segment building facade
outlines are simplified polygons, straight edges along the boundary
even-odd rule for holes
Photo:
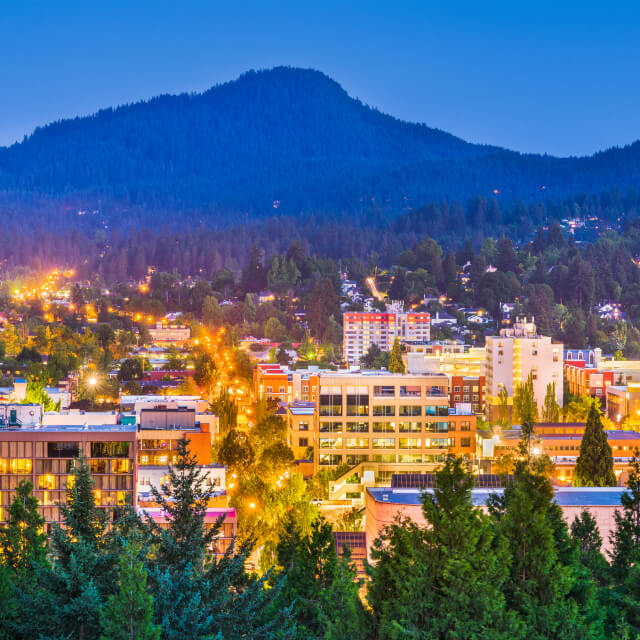
[[[538,407],[542,407],[547,390],[547,386],[552,383],[555,387],[555,398],[559,405],[563,407],[563,344],[552,343],[550,336],[538,335],[534,321],[521,318],[510,327],[502,329],[499,336],[490,336],[486,338],[486,406],[489,419],[497,418],[501,409],[500,393],[505,389],[508,395],[508,405],[511,409],[514,391],[521,385],[525,383],[531,374],[533,380],[534,396]]]
[[[377,345],[382,351],[390,351],[397,337],[401,342],[412,341],[428,341],[430,337],[430,314],[425,312],[403,312],[399,306],[389,305],[387,312],[348,312],[343,315],[343,358],[351,365],[357,365],[372,345]]]

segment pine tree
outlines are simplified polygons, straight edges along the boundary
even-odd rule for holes
[[[584,509],[580,514],[575,517],[570,527],[572,540],[576,543],[580,559],[582,563],[591,573],[600,584],[604,584],[608,577],[608,564],[604,556],[601,551],[602,539],[595,519],[588,510]]]
[[[504,537],[511,552],[510,575],[504,589],[509,608],[517,612],[526,625],[525,637],[529,640],[566,640],[598,637],[600,619],[591,617],[593,606],[593,584],[587,579],[584,588],[588,593],[578,596],[579,586],[583,584],[573,554],[573,549],[559,507],[553,502],[554,494],[550,482],[544,477],[531,472],[527,464],[521,460],[516,466],[513,481],[506,487],[502,496],[492,496],[489,501],[490,512],[496,521],[499,532]]]
[[[495,537],[490,518],[471,502],[473,479],[465,470],[463,460],[450,458],[439,472],[433,493],[423,494],[423,511],[429,526],[421,527],[407,520],[389,526],[381,538],[376,541],[371,555],[374,561],[368,592],[368,600],[375,614],[379,639],[401,638],[467,639],[480,638],[522,638],[520,625],[515,617],[506,610],[503,587],[508,576],[508,557],[504,541]]]
[[[108,513],[95,505],[94,484],[85,458],[77,460],[72,472],[73,481],[67,489],[67,505],[59,505],[64,527],[55,525],[51,536],[52,556],[52,566],[50,570],[42,574],[43,586],[53,599],[52,612],[48,621],[52,626],[51,634],[63,628],[67,637],[79,640],[95,639],[100,631],[100,612],[104,599],[115,590],[116,576],[116,561],[110,549],[107,533]]]
[[[613,460],[612,451],[602,424],[599,411],[593,404],[590,410],[580,448],[580,453],[576,462],[574,474],[574,486],[616,486],[617,483],[613,467]]]
[[[389,366],[389,371],[392,373],[405,373],[405,367],[404,363],[402,359],[402,355],[400,342],[398,338],[396,338],[393,345],[390,357]]]
[[[8,566],[4,564],[0,564],[0,640],[15,640],[18,636],[18,631],[20,628],[20,608],[16,597],[15,588],[16,588],[14,576]]]
[[[159,640],[161,628],[153,623],[153,598],[147,591],[147,573],[142,562],[137,558],[139,550],[131,545],[126,545],[120,557],[119,593],[110,595],[101,616],[102,633],[99,640]]]
[[[278,601],[281,607],[291,606],[297,628],[297,637],[301,640],[311,637],[326,638],[352,638],[356,640],[363,640],[369,636],[371,621],[358,595],[360,585],[348,556],[338,559],[331,525],[321,518],[314,521],[309,535],[304,535],[295,525],[292,517],[280,538],[277,548],[277,557],[279,568],[274,575],[275,581],[283,581]]]
[[[611,571],[613,580],[612,597],[612,605],[610,615],[612,627],[622,620],[627,628],[630,638],[640,634],[640,474],[640,461],[634,458],[626,490],[621,496],[622,510],[617,510],[614,514],[615,528],[610,537],[612,546],[611,557]]]
[[[38,511],[38,501],[32,493],[33,487],[32,483],[28,481],[19,483],[15,496],[7,511],[7,524],[0,529],[0,558],[4,564],[16,570],[25,570],[30,568],[32,562],[43,565],[47,563],[48,541],[47,536],[44,532],[44,520]]]

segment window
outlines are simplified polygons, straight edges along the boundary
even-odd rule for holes
[[[454,392],[459,393],[461,391],[461,387],[459,385],[454,387]]]
[[[374,397],[391,397],[391,398],[395,397],[395,387],[392,385],[375,385],[373,393]]]
[[[321,421],[319,425],[319,433],[333,433],[342,431],[342,422],[326,421]]]
[[[421,416],[421,407],[418,405],[399,405],[399,415],[403,417],[408,416]]]
[[[346,454],[346,463],[351,466],[354,466],[361,463],[368,461],[368,455],[364,454]]]
[[[372,446],[375,450],[375,448],[395,448],[395,438],[372,438]]]
[[[463,431],[470,431],[471,429],[471,422],[469,421],[461,421],[460,424],[460,430]]]
[[[80,442],[47,442],[47,457],[52,458],[72,458],[79,457],[80,453]]]
[[[460,446],[463,447],[470,447],[471,445],[471,439],[469,438],[461,438],[460,442]]]
[[[449,443],[450,439],[446,438],[427,438],[425,441],[425,447],[432,449],[445,449],[449,447]]]
[[[338,449],[342,448],[342,438],[319,438],[319,448],[324,449]]]
[[[421,438],[399,438],[398,445],[400,449],[419,449],[421,446]]]
[[[128,459],[120,459],[112,461],[112,469],[114,474],[125,474],[131,472],[131,461]]]
[[[395,416],[395,407],[392,405],[373,405],[373,416]]]
[[[298,430],[301,431],[308,431],[309,429],[309,423],[307,422],[299,422],[298,425]]]
[[[271,394],[273,390],[271,385],[266,387],[266,392],[267,394]]]
[[[396,454],[374,454],[372,457],[373,462],[384,463],[396,463]],[[378,475],[380,476],[382,472]]]
[[[365,449],[369,448],[369,442],[368,438],[346,438],[346,449]]]
[[[421,394],[421,389],[419,385],[401,385],[400,388],[400,397],[414,397],[419,398]]]
[[[13,459],[9,461],[9,472],[13,474],[30,474],[32,471],[32,461],[29,459]]]
[[[398,463],[422,463],[422,454],[410,454],[404,453],[398,455]]]
[[[421,422],[399,422],[399,433],[421,433]]]
[[[368,423],[364,422],[347,422],[346,427],[346,431],[349,433],[368,433],[369,429]]]
[[[319,456],[319,465],[338,465],[342,463],[342,455],[336,454],[332,454],[321,453]]]
[[[447,433],[449,429],[449,422],[439,421],[437,422],[431,422],[425,423],[425,431],[431,433]]]
[[[301,447],[308,447],[308,438],[299,438],[298,442],[298,446]]]
[[[339,394],[321,394],[319,400],[319,416],[342,416],[342,396]]]
[[[111,442],[108,441],[104,442],[91,442],[91,458],[100,458],[107,457],[111,458],[120,457],[128,457],[130,444],[129,442],[121,442],[115,441]]]
[[[107,460],[102,459],[100,460],[90,460],[89,464],[91,473],[94,474],[103,474],[107,473]]]
[[[395,422],[373,422],[373,433],[395,433]]]
[[[369,412],[369,396],[365,395],[347,394],[347,416],[368,416]]]

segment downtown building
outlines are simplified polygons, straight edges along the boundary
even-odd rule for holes
[[[422,342],[430,340],[430,314],[425,312],[404,312],[401,304],[397,303],[387,305],[387,312],[348,312],[343,315],[343,358],[351,365],[358,365],[361,359],[368,351],[371,345],[376,345],[383,351],[391,351],[396,338],[403,342],[418,341]]]
[[[510,415],[512,411],[514,391],[525,383],[530,375],[533,381],[534,397],[539,410],[542,408],[547,390],[547,386],[551,384],[555,386],[555,399],[561,408],[563,404],[563,344],[552,342],[551,337],[538,334],[533,318],[529,321],[520,317],[511,327],[502,329],[499,336],[487,336],[486,341],[486,362],[485,366],[486,384],[486,412],[489,420],[495,420],[500,416],[501,402],[499,394],[503,391],[508,392],[507,404]]]

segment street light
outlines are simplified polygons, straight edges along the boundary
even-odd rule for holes
[[[88,384],[92,387],[95,387],[97,383],[97,379],[95,376],[91,376],[88,380]]]

